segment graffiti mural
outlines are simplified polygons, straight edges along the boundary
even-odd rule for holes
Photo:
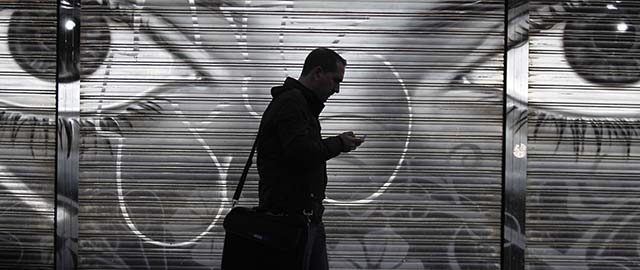
[[[530,1],[535,11],[531,13],[532,23],[529,105],[536,110],[529,132],[531,138],[528,177],[529,187],[527,203],[527,262],[529,269],[636,269],[640,268],[639,238],[635,232],[639,218],[638,211],[638,141],[640,130],[637,60],[638,56],[638,3],[634,1],[567,1],[552,3],[545,1]]]
[[[221,223],[257,130],[259,118],[270,99],[269,90],[289,76],[298,77],[306,53],[318,46],[333,47],[349,61],[340,94],[332,98],[321,116],[326,136],[348,129],[367,136],[367,143],[357,151],[330,162],[326,220],[331,269],[500,269],[504,62],[504,1],[317,1],[82,0],[80,67],[65,67],[58,83],[80,83],[80,122],[61,125],[80,127],[80,156],[78,265],[88,269],[219,269],[224,233]],[[632,60],[638,47],[633,4],[603,5],[582,1],[531,1],[530,100],[519,101],[529,108],[529,160],[527,206],[527,261],[529,269],[637,269],[640,255],[633,225],[638,221],[637,145],[639,128],[636,61]],[[19,217],[18,222],[0,221],[0,266],[52,267],[56,124],[55,1],[35,1],[1,3],[0,43],[2,84],[0,91],[2,129],[2,217]],[[241,202],[246,205],[257,203],[257,174],[252,170]],[[605,35],[612,10],[625,14],[626,21],[614,23],[616,34]],[[584,12],[595,15],[603,23],[593,26],[576,18]],[[604,31],[601,39],[584,37],[583,31]],[[593,61],[583,55],[598,52]]]

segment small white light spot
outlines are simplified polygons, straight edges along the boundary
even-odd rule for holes
[[[620,32],[626,32],[628,29],[628,25],[625,23],[621,23],[617,25],[617,30]]]
[[[526,157],[527,153],[527,149],[526,145],[522,144],[519,144],[514,147],[513,154],[516,158],[522,159],[522,158]]]
[[[75,28],[76,24],[71,20],[67,20],[65,24],[65,28],[68,30],[73,30]]]
[[[618,9],[615,5],[611,4],[607,4],[606,8],[612,10],[616,10]]]

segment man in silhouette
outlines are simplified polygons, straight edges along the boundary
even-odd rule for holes
[[[310,214],[309,236],[305,253],[306,269],[320,270],[328,268],[328,262],[324,227],[322,222],[323,204],[327,182],[326,162],[342,153],[355,150],[363,141],[350,131],[336,136],[325,138],[321,138],[321,126],[318,118],[324,107],[325,102],[334,94],[339,93],[340,85],[343,79],[346,65],[346,60],[332,50],[325,48],[317,48],[307,56],[299,79],[286,78],[284,84],[270,89],[273,98],[263,115],[260,126],[257,150],[258,154],[257,161],[260,178],[259,189],[259,205],[275,213],[296,214]]]

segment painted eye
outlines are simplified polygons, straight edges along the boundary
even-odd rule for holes
[[[112,113],[124,113],[131,105],[165,93],[176,93],[176,82],[186,84],[204,77],[219,77],[217,71],[201,72],[195,66],[196,59],[207,59],[211,58],[200,50],[183,50],[182,44],[193,44],[192,40],[173,27],[168,19],[146,12],[139,12],[132,8],[121,6],[108,6],[89,1],[83,4],[81,27],[80,66],[74,66],[66,63],[59,69],[60,83],[68,83],[81,80],[81,112],[88,113],[108,111]],[[10,18],[9,26],[2,30],[7,37],[6,41],[0,41],[0,49],[10,52],[13,61],[4,61],[4,70],[25,71],[8,83],[21,90],[21,94],[3,96],[0,103],[9,105],[13,110],[30,114],[34,107],[41,108],[54,108],[56,103],[54,95],[26,95],[26,93],[40,89],[54,89],[56,69],[56,46],[55,42],[56,26],[50,24],[46,18],[57,15],[53,11],[26,11],[2,9],[2,17]],[[76,23],[69,20],[67,27],[75,27]],[[42,21],[42,25],[34,24],[33,20]],[[34,57],[34,52],[38,52],[39,57]]]
[[[565,56],[572,69],[584,79],[590,82],[604,85],[637,83],[640,79],[640,38],[638,34],[637,23],[632,14],[628,12],[621,6],[608,5],[603,13],[603,8],[595,9],[592,17],[578,17],[567,22],[564,29],[563,45],[565,52]]]
[[[639,109],[640,95],[635,94],[640,81],[640,40],[638,36],[636,9],[626,9],[623,3],[615,5],[596,4],[566,5],[558,7],[552,12],[537,11],[532,13],[532,31],[530,43],[529,106],[531,110],[554,119],[580,119],[593,122],[592,120],[615,122],[621,120],[637,119]]]
[[[56,73],[56,59],[51,59],[51,55],[56,55],[56,44],[44,40],[55,41],[52,37],[56,35],[56,25],[50,25],[34,26],[33,21],[44,20],[56,16],[56,13],[49,10],[37,11],[21,11],[17,10],[11,16],[8,31],[8,47],[15,61],[23,70],[37,78],[43,80],[53,82],[56,78],[50,75]],[[83,32],[82,41],[90,46],[81,46],[80,56],[83,61],[91,64],[83,66],[81,76],[78,76],[79,68],[62,61],[61,75],[59,73],[59,82],[66,83],[76,81],[83,77],[87,77],[96,72],[104,62],[108,54],[111,41],[111,35],[106,17],[89,17],[81,23],[90,25],[89,30]],[[78,23],[69,20],[64,27],[71,31]],[[34,58],[32,52],[42,52],[42,57]]]

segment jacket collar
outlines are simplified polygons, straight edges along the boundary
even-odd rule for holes
[[[325,106],[319,97],[311,90],[306,87],[296,79],[289,77],[287,77],[283,85],[284,89],[298,89],[305,98],[312,112],[317,118]]]

